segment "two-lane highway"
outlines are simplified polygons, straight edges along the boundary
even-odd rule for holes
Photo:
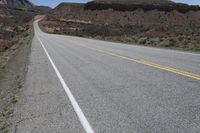
[[[32,45],[32,51],[30,59],[29,69],[27,74],[25,84],[22,91],[21,99],[15,109],[15,125],[12,131],[19,133],[77,133],[81,132],[96,133],[200,133],[200,54],[184,52],[139,46],[108,42],[69,36],[48,34],[41,31],[38,26],[38,21],[34,21],[35,35]]]

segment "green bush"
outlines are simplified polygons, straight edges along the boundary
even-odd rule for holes
[[[143,37],[139,39],[138,42],[140,44],[146,44],[147,40],[147,37]]]

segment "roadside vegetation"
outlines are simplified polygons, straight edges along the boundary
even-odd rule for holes
[[[111,27],[95,25],[76,24],[54,20],[47,20],[47,19],[39,22],[40,27],[44,32],[58,34],[62,34],[76,36],[82,37],[91,38],[99,40],[103,40],[116,42],[120,42],[131,45],[132,44],[156,47],[172,49],[199,52],[200,50],[200,36],[198,35],[184,35],[180,34],[175,36],[166,36],[168,35],[160,36],[153,36],[145,35],[142,33],[140,34],[130,35],[129,32],[127,34],[123,34],[127,32],[122,32],[121,36],[120,33],[117,36],[116,34],[119,30],[124,31],[119,28],[120,29],[112,29]],[[114,32],[116,33],[111,33]],[[158,34],[160,33],[155,33]]]
[[[31,44],[33,36],[32,20],[34,15],[34,13],[32,13],[20,11],[8,9],[9,10],[3,9],[1,10],[0,11],[0,132],[2,133],[6,133],[8,132],[11,125],[11,120],[13,113],[14,106],[17,102],[19,98],[20,87],[21,89],[23,85],[23,83],[24,77],[26,72],[28,60],[28,56],[30,52]]]
[[[98,39],[110,41],[121,42],[129,44],[135,44],[148,46],[164,48],[173,49],[189,51],[193,51],[198,52],[200,51],[200,46],[199,41],[200,43],[200,37],[188,36],[169,37],[157,38],[148,37],[134,36],[125,36],[107,37],[103,37],[105,38],[99,37],[98,36],[94,38],[97,39]]]

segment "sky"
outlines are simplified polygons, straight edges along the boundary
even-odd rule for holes
[[[85,3],[91,0],[30,0],[31,2],[37,5],[42,5],[52,7],[52,8],[57,6],[59,3],[64,2],[70,2],[81,3]],[[192,5],[200,5],[200,0],[171,0],[177,2],[186,3]]]

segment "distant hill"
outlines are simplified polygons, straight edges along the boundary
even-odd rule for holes
[[[110,3],[117,4],[164,4],[175,3],[169,0],[95,0],[93,1],[97,3],[112,4]]]
[[[38,6],[33,4],[28,0],[0,0],[0,10],[5,10],[9,9],[14,10],[12,9],[26,11],[37,13],[47,13],[50,9],[51,11],[51,8],[46,6]]]
[[[69,3],[63,3],[59,5],[48,13],[44,21],[40,23],[43,30],[50,33],[64,34],[71,35],[86,37],[93,37],[99,39],[112,40],[116,41],[132,43],[141,44],[152,46],[176,48],[187,50],[200,50],[200,44],[199,46],[200,38],[200,6],[193,6],[185,4],[172,2],[167,0],[153,0],[149,1],[139,0],[94,0],[96,1],[91,1],[85,4]]]
[[[28,0],[0,0],[0,5],[4,6],[13,7],[25,7],[30,8],[35,6]]]
[[[181,3],[176,3],[169,0],[96,0],[89,2],[86,4],[85,5],[85,9],[88,10],[104,10],[111,9],[121,11],[133,11],[138,9],[142,9],[145,11],[156,10],[168,12],[175,10],[180,11],[178,12],[185,13],[191,11],[199,11],[200,9],[200,7],[198,6],[189,5]]]
[[[46,13],[51,10],[51,8],[47,6],[35,6],[33,9],[37,11],[42,13]]]

